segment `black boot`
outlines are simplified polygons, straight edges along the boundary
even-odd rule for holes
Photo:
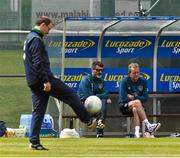
[[[104,136],[104,129],[97,128],[97,133],[96,137],[99,138],[103,138]]]

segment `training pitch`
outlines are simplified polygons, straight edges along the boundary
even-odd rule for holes
[[[46,147],[50,149],[49,151],[36,151],[28,149],[28,138],[0,138],[0,157],[180,157],[180,138],[138,138],[140,139],[134,138],[86,138],[74,139],[46,138],[42,139],[42,144]]]

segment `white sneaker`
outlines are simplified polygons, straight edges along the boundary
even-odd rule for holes
[[[140,138],[140,134],[135,132],[134,137],[136,138]]]
[[[96,138],[103,138],[105,136],[102,134],[98,134],[97,133]]]
[[[160,128],[161,124],[162,123],[155,123],[151,125],[148,129],[149,132],[152,133],[156,131]]]
[[[97,124],[96,128],[103,129],[105,128],[105,125],[102,120],[98,120],[97,123]]]

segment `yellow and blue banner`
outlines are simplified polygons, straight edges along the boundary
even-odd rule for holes
[[[104,39],[102,49],[102,58],[137,58],[135,57],[142,58],[152,58],[153,56],[153,50],[155,37],[153,36],[105,36]]]
[[[166,93],[171,92],[180,92],[180,68],[158,68],[157,71],[157,91],[155,92],[162,92]],[[120,83],[124,77],[127,77],[128,72],[128,68],[105,68],[103,72],[103,76],[102,76],[106,84],[106,87],[109,92],[118,92],[119,85],[119,81]],[[91,73],[91,69],[89,68],[65,68],[65,71],[64,80],[67,85],[72,88],[76,91],[78,90],[79,84],[82,78],[87,75]],[[151,68],[141,68],[140,71],[140,75],[146,79],[147,81],[147,87],[149,92],[153,92],[153,69]],[[52,71],[56,72],[60,69],[57,68]]]
[[[104,58],[153,58],[154,45],[155,41],[155,36],[105,36],[103,40],[101,57]],[[99,37],[97,36],[68,36],[66,37],[65,48],[65,58],[97,58],[97,50]],[[178,36],[162,36],[160,39],[158,49],[158,58],[180,58],[180,37]],[[62,41],[62,37],[52,36],[50,36],[46,41],[48,50],[50,57],[61,56]]]
[[[123,78],[127,76],[128,69],[126,68],[105,68],[103,72],[103,76],[102,76],[105,82],[107,90],[110,92],[118,92],[119,86],[119,82],[121,82]],[[91,73],[91,69],[89,68],[65,68],[65,71],[64,80],[67,85],[72,88],[76,91],[78,90],[79,84],[82,78],[87,75]],[[151,91],[152,91],[152,69],[150,68],[141,68],[141,76],[143,77],[147,80],[148,86],[148,90]]]
[[[105,36],[103,41],[102,50],[102,58],[153,58],[153,52],[154,46],[155,36]],[[97,58],[97,48],[99,37],[97,36],[67,36],[65,46],[65,58]],[[157,92],[180,92],[180,68],[158,68],[157,71],[158,72],[156,82],[157,80]],[[180,58],[180,41],[179,36],[162,36],[160,39],[158,49],[158,58]],[[51,69],[55,75],[60,75],[60,65],[57,66],[57,62],[60,63],[62,43],[62,37],[52,36],[46,39],[47,46],[51,62]],[[107,85],[107,89],[111,92],[118,92],[118,84],[127,74],[127,68],[105,68],[103,75],[105,81]],[[85,75],[92,71],[88,68],[65,68],[65,79],[66,84],[76,90],[78,89],[80,80]],[[153,77],[152,72],[152,68],[141,68],[141,72],[147,80],[148,82],[148,88],[149,92],[153,91],[152,87],[153,87],[152,79]]]
[[[178,36],[161,36],[160,38],[158,50],[158,57],[161,58],[180,58],[180,37]]]
[[[158,92],[180,92],[180,68],[158,68],[158,72],[157,85],[158,87],[157,88]]]

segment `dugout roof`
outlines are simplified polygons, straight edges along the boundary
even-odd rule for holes
[[[143,34],[156,34],[159,28],[166,24],[170,21],[176,21],[175,23],[165,29],[164,32],[166,34],[174,34],[176,35],[180,33],[180,21],[180,17],[169,16],[169,17],[163,16],[165,17],[159,16],[160,17],[152,16],[150,17],[67,17],[64,19],[66,23],[67,24],[65,28],[66,28],[67,34],[76,34],[83,35],[81,34],[94,35],[99,35],[102,31],[103,30],[107,28],[107,30],[106,34],[116,35],[120,34],[120,35],[124,34],[125,35],[131,35],[136,34],[134,35]],[[64,28],[62,22],[55,27],[55,29],[60,30]]]

